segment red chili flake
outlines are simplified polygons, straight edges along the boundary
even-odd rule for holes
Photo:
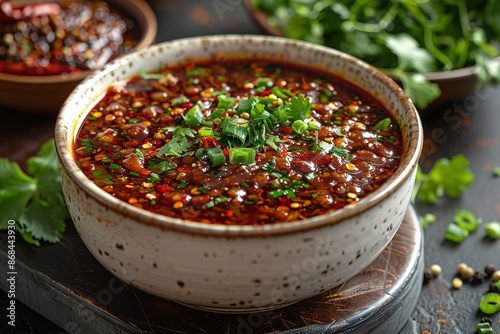
[[[172,191],[174,188],[170,186],[166,185],[158,185],[155,187],[158,192],[162,194],[166,194]]]
[[[285,127],[287,128],[283,128],[282,131],[284,135],[289,135],[293,133],[293,129],[290,127]]]
[[[175,119],[173,118],[169,115],[167,115],[163,117],[162,116],[161,123],[165,124],[166,123],[170,123]]]
[[[150,175],[150,171],[144,168],[139,171],[139,176],[144,178],[149,176]]]
[[[193,169],[189,166],[181,166],[177,168],[177,171],[182,172],[189,172]]]
[[[267,89],[263,91],[258,94],[258,96],[263,97],[265,97],[271,94],[272,92],[273,91]]]
[[[232,217],[234,214],[234,212],[230,210],[227,210],[225,214],[227,215],[225,216],[229,218]]]
[[[187,109],[191,109],[193,107],[193,103],[189,102],[184,102],[186,103],[182,103],[180,106]]]
[[[280,197],[279,196],[278,201],[284,204],[288,204],[289,200],[285,197]]]
[[[220,147],[220,145],[217,139],[213,137],[207,136],[206,137],[202,137],[200,140],[200,146],[204,148],[209,148]]]

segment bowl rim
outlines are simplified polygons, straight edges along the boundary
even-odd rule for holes
[[[118,58],[87,78],[74,89],[63,105],[57,117],[55,129],[55,140],[57,153],[62,169],[86,194],[110,210],[133,219],[135,223],[156,227],[162,230],[170,230],[197,235],[231,237],[264,237],[281,235],[300,232],[337,224],[364,212],[378,204],[397,190],[416,169],[423,144],[423,129],[419,115],[411,100],[397,84],[386,75],[374,67],[360,60],[340,51],[311,43],[273,36],[255,35],[228,35],[199,36],[177,39],[153,45]],[[407,126],[408,130],[416,135],[414,139],[410,139],[403,158],[396,172],[380,187],[353,205],[348,205],[336,211],[304,220],[264,225],[234,225],[210,224],[188,221],[158,214],[142,209],[137,208],[107,193],[92,182],[80,169],[74,161],[72,149],[75,133],[80,129],[75,126],[80,123],[81,117],[70,124],[72,110],[69,106],[72,100],[76,99],[77,95],[82,93],[93,80],[97,80],[127,64],[131,60],[138,57],[145,57],[149,53],[154,53],[168,45],[172,51],[177,44],[208,41],[215,43],[219,41],[241,43],[242,39],[250,39],[255,43],[270,41],[282,47],[286,45],[292,47],[306,48],[313,52],[323,52],[338,56],[347,62],[354,63],[368,71],[379,81],[383,82],[397,97],[407,113],[411,113],[413,117]],[[102,95],[93,98],[90,106],[96,103]]]
[[[133,13],[134,18],[132,18],[142,31],[141,37],[131,51],[132,52],[146,47],[153,44],[156,40],[158,25],[155,14],[150,6],[146,1],[140,0],[106,0],[112,6],[125,14]],[[0,72],[0,80],[8,82],[25,84],[37,85],[59,83],[75,81],[81,81],[95,71],[93,70],[83,70],[78,72],[55,74],[57,75],[41,75],[37,76],[31,75],[19,75]],[[140,20],[135,20],[136,16]]]

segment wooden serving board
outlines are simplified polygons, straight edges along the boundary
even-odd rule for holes
[[[424,262],[422,250],[423,239],[415,209],[410,208],[401,227],[392,241],[379,257],[359,274],[342,285],[315,297],[278,310],[263,313],[234,315],[208,313],[190,308],[148,294],[121,282],[99,264],[85,247],[71,223],[61,243],[36,248],[26,245],[19,239],[16,245],[16,298],[70,333],[268,333],[272,332],[305,333],[398,333],[412,314],[421,292]],[[7,235],[3,232],[0,236],[0,270],[7,273]],[[0,289],[7,290],[6,280],[1,280]]]

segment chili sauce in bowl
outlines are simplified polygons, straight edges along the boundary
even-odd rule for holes
[[[55,5],[59,7],[58,11],[33,17],[29,16],[12,22],[0,20],[0,72],[18,75],[54,75],[101,68],[112,59],[131,51],[140,39],[140,33],[136,23],[127,16],[123,15],[107,3],[100,0],[62,0],[54,3],[38,3],[33,6]]]
[[[401,224],[409,206],[423,140],[423,133],[417,111],[411,101],[393,80],[360,60],[329,48],[283,38],[245,35],[222,35],[187,38],[158,44],[119,58],[78,85],[61,108],[56,124],[55,138],[65,199],[77,230],[88,249],[101,264],[120,279],[149,293],[193,307],[214,312],[258,312],[283,307],[321,293],[348,280],[372,262],[390,242]]]
[[[75,145],[76,161],[86,176],[108,193],[139,208],[172,217],[211,224],[248,225],[280,223],[318,216],[357,202],[385,182],[397,169],[402,151],[402,140],[398,125],[384,107],[368,94],[340,79],[322,72],[281,62],[254,59],[250,60],[223,60],[170,67],[154,72],[142,72],[129,80],[114,83],[101,101],[92,108],[77,137]]]
[[[0,107],[35,114],[55,114],[75,86],[95,70],[99,70],[111,61],[132,51],[141,49],[155,42],[157,27],[156,18],[151,8],[144,0],[109,0],[105,1],[93,0],[62,0],[32,3],[18,9],[5,5],[0,10]]]

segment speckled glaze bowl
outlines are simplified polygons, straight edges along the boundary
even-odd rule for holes
[[[87,247],[100,263],[119,278],[147,292],[191,306],[217,312],[254,312],[281,307],[314,296],[346,281],[371,263],[390,241],[400,226],[409,204],[415,177],[418,158],[422,148],[423,134],[418,114],[410,100],[392,80],[372,67],[352,57],[324,47],[277,37],[225,35],[190,38],[159,44],[121,58],[87,79],[77,87],[66,101],[58,116],[55,134],[57,150],[61,163],[62,184],[66,200],[76,228]],[[332,213],[302,221],[262,226],[238,226],[210,225],[170,218],[136,208],[113,197],[98,187],[82,173],[73,158],[73,142],[84,118],[92,105],[96,103],[111,82],[127,78],[142,70],[153,70],[162,65],[183,62],[188,56],[192,59],[209,59],[222,52],[227,57],[262,57],[293,61],[298,64],[323,69],[352,83],[374,96],[389,109],[399,123],[404,138],[404,151],[399,169],[383,186],[357,203]]]
[[[40,76],[18,75],[4,73],[0,73],[0,110],[5,108],[31,114],[35,114],[46,115],[50,114],[55,115],[60,109],[64,101],[80,82],[92,73],[91,70],[55,75]],[[155,15],[150,6],[144,0],[106,0],[111,6],[127,17],[133,20],[138,27],[140,38],[134,48],[136,50],[144,48],[154,43],[156,39],[157,29],[157,23]]]

